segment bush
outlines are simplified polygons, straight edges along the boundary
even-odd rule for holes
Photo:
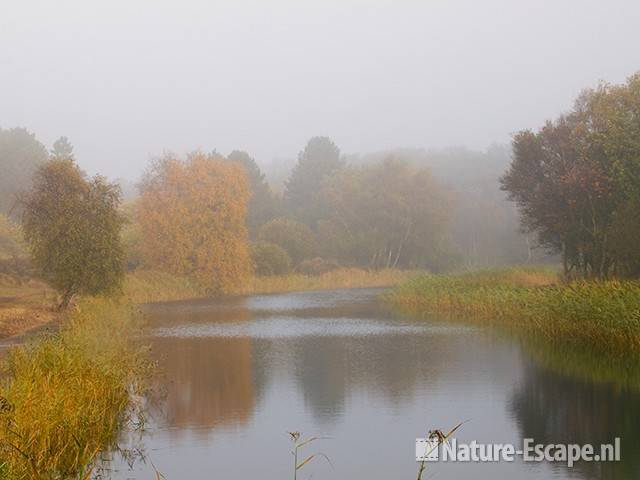
[[[291,258],[283,248],[275,244],[267,242],[259,242],[252,247],[252,253],[256,274],[263,276],[288,274],[291,269]]]
[[[320,257],[315,257],[315,258],[303,261],[297,266],[296,271],[303,274],[308,275],[320,275],[337,269],[341,267],[336,261],[330,260],[325,259]]]
[[[315,249],[315,238],[313,232],[305,225],[287,218],[277,218],[268,222],[261,227],[258,233],[258,240],[261,242],[267,242],[277,245],[286,251],[292,261],[296,265],[302,261],[313,256]]]

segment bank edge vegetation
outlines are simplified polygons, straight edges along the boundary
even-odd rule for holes
[[[539,335],[550,341],[589,347],[592,351],[640,354],[640,282],[615,280],[599,281],[578,280],[566,282],[559,279],[559,274],[547,269],[524,269],[520,268],[453,275],[427,275],[419,277],[396,289],[391,296],[392,301],[409,310],[424,313],[450,313],[456,316],[504,326],[515,332]]]

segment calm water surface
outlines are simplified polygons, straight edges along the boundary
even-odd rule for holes
[[[147,462],[113,462],[114,478],[155,479],[152,463],[167,479],[291,479],[292,460],[288,430],[326,437],[306,447],[308,453],[322,452],[331,459],[332,465],[321,459],[305,468],[297,478],[390,480],[416,478],[415,438],[424,436],[428,428],[446,429],[466,419],[457,436],[458,440],[521,444],[523,437],[532,437],[542,443],[611,442],[616,435],[622,437],[622,462],[618,464],[580,464],[572,469],[557,465],[514,463],[431,465],[425,478],[448,479],[559,479],[640,478],[640,396],[629,388],[574,379],[539,366],[515,340],[496,336],[484,329],[432,319],[421,320],[391,312],[378,298],[381,290],[363,289],[256,296],[218,301],[196,301],[149,305],[150,328],[147,334],[162,373],[163,400],[152,410],[148,432],[123,438],[122,447],[136,446],[145,452]]]

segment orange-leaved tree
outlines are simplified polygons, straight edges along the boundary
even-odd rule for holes
[[[147,266],[180,275],[190,276],[212,293],[230,291],[251,274],[251,260],[245,223],[247,205],[250,195],[248,181],[242,166],[215,153],[209,154],[194,151],[183,160],[169,154],[154,161],[146,173],[141,184],[141,195],[137,209],[137,218],[141,228],[143,255]]]

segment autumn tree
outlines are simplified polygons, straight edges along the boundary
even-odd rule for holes
[[[278,200],[276,196],[272,193],[271,189],[266,180],[264,175],[255,161],[247,152],[237,150],[230,153],[227,158],[229,161],[236,162],[242,165],[247,175],[249,182],[251,195],[247,210],[246,224],[252,237],[255,237],[258,229],[261,225],[276,217],[279,209]]]
[[[22,225],[25,239],[36,267],[48,282],[61,293],[60,307],[65,308],[75,294],[108,294],[116,292],[120,288],[123,278],[123,249],[119,238],[124,220],[118,209],[120,202],[120,191],[118,186],[110,183],[100,176],[89,178],[80,170],[73,160],[66,158],[56,158],[42,165],[35,173],[32,188],[23,195],[21,200],[23,204]]]
[[[250,196],[248,180],[243,167],[236,162],[230,162],[219,155],[194,152],[182,160],[172,155],[167,155],[154,162],[146,173],[141,185],[141,197],[138,203],[136,216],[139,223],[146,266],[181,275],[191,276],[212,293],[229,291],[245,279],[251,272],[251,261],[245,222],[248,201]]]
[[[625,85],[614,86],[603,84],[594,90],[587,90],[577,100],[572,111],[554,121],[549,121],[539,132],[523,131],[514,136],[512,164],[502,179],[502,186],[519,207],[524,230],[537,233],[540,244],[562,254],[566,274],[599,277],[629,272],[629,258],[633,257],[637,242],[633,233],[637,216],[627,214],[640,202],[640,125],[637,120],[640,116],[640,75],[635,75]]]
[[[0,128],[0,212],[11,215],[15,220],[19,218],[19,206],[16,202],[17,195],[20,191],[30,188],[32,176],[38,167],[48,160],[48,155],[45,147],[36,139],[35,135],[22,128],[4,130]]]
[[[322,208],[318,198],[324,181],[345,165],[341,158],[339,149],[329,137],[313,137],[308,142],[305,148],[298,156],[298,161],[293,169],[290,177],[286,184],[285,199],[290,210],[299,220],[313,227],[316,221],[323,215]]]

